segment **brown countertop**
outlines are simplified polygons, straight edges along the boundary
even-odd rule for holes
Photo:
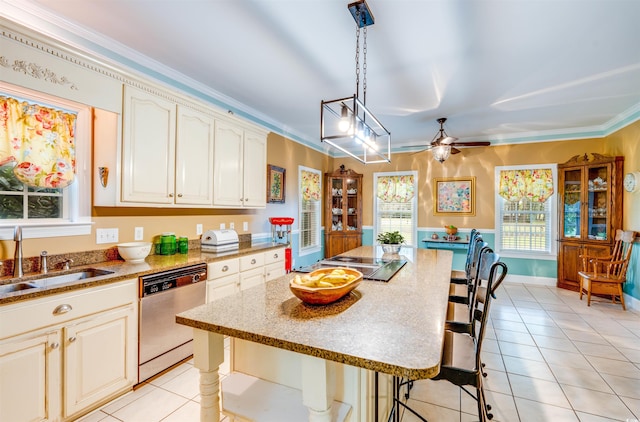
[[[191,249],[188,254],[164,255],[150,255],[146,258],[144,263],[134,264],[127,263],[123,260],[114,260],[88,265],[74,267],[66,271],[51,271],[46,276],[61,275],[75,272],[84,268],[95,268],[113,271],[112,274],[46,287],[31,288],[26,290],[7,293],[0,293],[0,306],[7,304],[85,288],[94,287],[145,275],[201,263],[206,263],[239,257],[245,255],[262,252],[272,249],[282,248],[286,245],[271,243],[259,243],[238,250],[218,253],[208,252],[203,252],[199,249]],[[8,277],[0,278],[0,285],[31,281],[43,278],[44,274],[30,273],[19,279]]]
[[[411,249],[402,255],[409,261],[389,282],[364,280],[353,292],[333,304],[320,306],[306,305],[291,293],[288,282],[295,275],[290,274],[222,299],[178,314],[176,318],[178,323],[200,329],[363,368],[413,379],[430,378],[439,373],[453,253],[446,250]],[[364,246],[351,251],[344,255],[372,257],[376,254],[377,247]]]

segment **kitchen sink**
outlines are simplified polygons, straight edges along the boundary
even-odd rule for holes
[[[105,275],[113,274],[113,271],[92,268],[88,268],[69,273],[58,275],[48,276],[32,281],[36,286],[34,287],[48,287],[59,284],[87,279]]]
[[[20,282],[22,283],[17,283],[2,285],[0,285],[0,294],[4,294],[14,292],[30,289],[38,287],[36,284],[24,282]]]

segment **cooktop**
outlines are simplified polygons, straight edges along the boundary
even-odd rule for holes
[[[408,262],[404,259],[392,260],[384,260],[380,258],[356,257],[350,257],[336,256],[319,261],[314,264],[297,269],[295,271],[307,273],[321,268],[342,266],[352,268],[359,271],[363,274],[363,278],[369,280],[383,281],[387,282]]]

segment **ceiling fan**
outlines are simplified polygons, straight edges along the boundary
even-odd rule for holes
[[[435,159],[441,163],[445,161],[451,154],[456,154],[462,151],[456,148],[457,146],[466,147],[489,146],[490,142],[486,141],[458,142],[458,138],[450,136],[446,133],[443,126],[447,119],[448,118],[440,118],[436,120],[440,124],[440,128],[429,145],[420,152],[427,150],[431,150]]]

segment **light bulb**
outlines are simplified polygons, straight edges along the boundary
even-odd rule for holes
[[[348,110],[346,106],[343,105],[341,111],[341,116],[340,120],[338,124],[338,127],[341,132],[347,132],[351,126],[351,122],[348,114]]]

